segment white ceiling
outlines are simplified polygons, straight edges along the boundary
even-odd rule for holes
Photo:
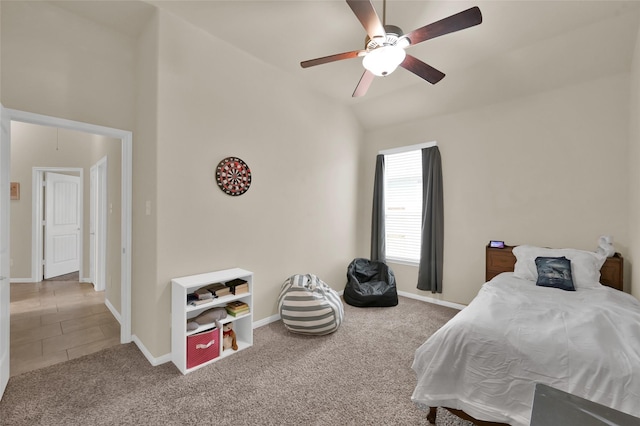
[[[152,13],[152,5],[175,14],[216,37],[222,39],[266,63],[307,83],[309,87],[341,103],[351,106],[363,126],[368,129],[518,97],[629,70],[637,36],[640,1],[506,1],[484,0],[472,1],[388,0],[386,22],[401,27],[405,33],[474,6],[479,6],[483,15],[483,24],[409,47],[408,52],[445,73],[446,77],[434,86],[400,68],[390,76],[376,78],[366,96],[353,99],[351,95],[363,71],[360,59],[352,59],[301,69],[300,61],[358,49],[364,46],[365,31],[344,0],[247,0],[153,1],[54,1],[56,5],[135,37]],[[382,19],[382,0],[373,0],[374,5]]]

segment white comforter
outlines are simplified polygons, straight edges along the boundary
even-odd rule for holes
[[[636,416],[640,418],[640,302],[628,294],[609,288],[583,289],[573,292],[537,286],[532,282],[513,277],[513,273],[503,273],[484,285],[474,300],[426,341],[416,352],[412,368],[417,373],[417,385],[411,399],[421,407],[442,406],[462,410],[478,419],[509,423],[513,425],[529,425],[536,381]]]

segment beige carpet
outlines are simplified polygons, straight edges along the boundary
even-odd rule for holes
[[[415,350],[423,341],[455,314],[457,310],[401,297],[399,305],[391,308],[356,308],[345,304],[345,319],[338,332],[321,338],[290,334],[279,321],[255,330],[253,347],[185,376],[170,363],[152,367],[134,344],[122,345],[80,358],[11,378],[0,405],[0,425],[305,425],[427,425],[426,415],[409,400],[415,384],[415,375],[410,368]],[[450,426],[471,425],[439,409],[437,424]]]

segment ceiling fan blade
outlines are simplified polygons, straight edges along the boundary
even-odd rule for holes
[[[406,35],[409,39],[412,46],[423,41],[471,27],[482,23],[482,15],[479,8],[476,6],[466,10],[415,30]]]
[[[353,12],[359,20],[370,38],[373,39],[377,37],[386,37],[386,32],[377,14],[373,5],[370,0],[346,0]]]
[[[445,74],[416,58],[408,54],[407,54],[404,61],[399,65],[411,72],[429,82],[435,84],[444,78]]]
[[[374,79],[375,75],[366,69],[351,97],[360,97],[365,95]]]
[[[304,68],[332,62],[347,59],[355,58],[367,52],[363,50],[359,50],[357,51],[353,51],[341,53],[319,58],[314,59],[300,62],[300,65]]]

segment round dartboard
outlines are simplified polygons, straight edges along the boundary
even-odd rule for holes
[[[217,183],[221,190],[227,194],[233,196],[238,196],[244,194],[249,188],[251,184],[251,171],[247,164],[242,160],[236,157],[227,157],[218,164],[216,171],[216,177]]]

